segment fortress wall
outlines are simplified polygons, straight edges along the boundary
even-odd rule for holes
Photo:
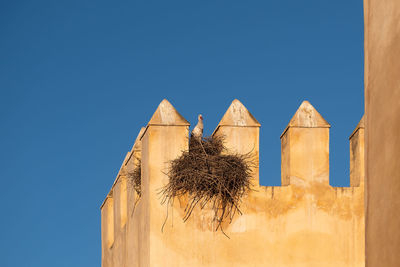
[[[207,206],[202,210],[197,206],[187,222],[182,221],[188,197],[176,198],[171,205],[161,204],[160,190],[168,181],[168,162],[180,156],[183,151],[188,149],[189,124],[168,101],[163,100],[125,161],[118,177],[123,177],[124,172],[135,167],[133,153],[142,159],[142,194],[140,198],[127,186],[127,211],[114,203],[114,213],[127,212],[127,216],[114,214],[114,220],[110,219],[108,200],[119,201],[126,198],[119,196],[122,191],[115,184],[102,208],[102,267],[139,266],[351,266],[364,266],[364,190],[359,186],[363,180],[363,128],[358,126],[350,138],[351,150],[351,188],[338,188],[329,186],[329,125],[308,101],[303,102],[282,135],[282,186],[259,186],[258,163],[253,170],[253,190],[245,196],[240,206],[243,215],[236,214],[231,223],[224,222],[222,226],[225,233],[215,230],[216,224],[211,207]],[[238,100],[234,100],[213,134],[225,136],[227,152],[246,153],[251,152],[257,164],[259,159],[259,123]],[[114,243],[111,247],[107,245],[109,225],[110,220],[114,223]],[[120,220],[125,216],[127,221],[123,228]]]

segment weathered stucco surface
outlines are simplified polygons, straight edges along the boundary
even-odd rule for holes
[[[400,266],[400,151],[400,0],[364,0],[365,10],[365,86],[366,130],[366,190],[367,194],[366,233],[366,260],[369,267],[382,266],[389,267]]]
[[[344,188],[330,187],[329,182],[329,125],[308,101],[303,102],[282,135],[282,186],[259,186],[258,166],[254,168],[253,189],[243,200],[241,207],[242,215],[236,215],[231,224],[226,223],[222,226],[229,239],[221,231],[215,232],[212,209],[195,210],[187,222],[182,221],[186,198],[176,199],[168,211],[166,205],[161,205],[159,190],[169,180],[165,174],[169,161],[178,157],[188,146],[189,123],[176,111],[168,101],[164,100],[156,111],[146,128],[142,130],[133,148],[127,155],[115,182],[101,209],[102,219],[102,267],[149,266],[300,266],[364,266],[364,128],[361,122],[350,137],[351,171],[351,187]],[[225,135],[227,148],[232,152],[247,153],[251,151],[257,163],[259,156],[259,123],[238,100],[234,100],[214,132],[215,135]],[[134,169],[137,158],[141,158],[142,182],[142,194],[140,199],[126,181],[126,174]],[[165,221],[163,233],[161,227]]]

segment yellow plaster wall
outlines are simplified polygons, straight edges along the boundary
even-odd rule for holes
[[[242,215],[236,215],[231,223],[225,222],[222,227],[229,238],[220,231],[214,231],[216,223],[212,221],[213,211],[208,207],[202,210],[196,208],[187,222],[182,221],[187,198],[183,197],[175,200],[172,206],[161,205],[160,188],[169,181],[165,173],[168,169],[168,162],[178,157],[188,146],[189,124],[172,106],[168,101],[164,100],[157,109],[145,130],[142,130],[132,150],[125,160],[118,177],[102,209],[102,229],[108,229],[108,199],[124,199],[116,195],[122,192],[118,181],[124,177],[124,173],[135,167],[133,153],[142,160],[142,195],[139,199],[133,189],[127,186],[127,222],[124,227],[118,220],[114,225],[114,245],[108,248],[103,242],[103,267],[146,266],[364,266],[364,192],[363,187],[334,188],[329,185],[329,125],[315,109],[307,101],[303,102],[282,135],[282,180],[285,186],[259,186],[259,178],[258,165],[254,169],[252,181],[254,190],[250,191],[241,204]],[[246,153],[251,152],[257,163],[259,158],[259,123],[238,100],[234,100],[214,132],[214,135],[224,135],[227,148],[231,152]],[[362,165],[363,149],[363,130],[359,124],[351,138],[351,185],[358,185],[363,179]],[[124,210],[114,205],[114,212]],[[102,239],[107,240],[106,233],[102,232]]]

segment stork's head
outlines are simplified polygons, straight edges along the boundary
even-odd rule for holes
[[[198,116],[198,120],[201,121],[203,121],[203,117],[200,113]]]

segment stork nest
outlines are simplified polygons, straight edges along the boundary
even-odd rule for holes
[[[207,137],[199,141],[192,137],[189,142],[189,151],[185,151],[180,157],[170,162],[170,168],[167,173],[170,182],[161,189],[162,199],[162,203],[168,203],[167,207],[172,204],[175,197],[187,196],[188,200],[184,212],[183,220],[187,221],[197,205],[202,210],[207,206],[213,210],[213,222],[216,222],[215,231],[219,229],[226,235],[222,228],[222,223],[226,220],[231,223],[235,213],[242,214],[239,208],[241,199],[246,192],[251,189],[251,180],[252,170],[255,164],[250,152],[246,154],[229,154],[226,149],[223,137]],[[167,219],[166,217],[163,228]]]
[[[139,158],[137,158],[136,164],[135,164],[133,172],[128,173],[127,177],[128,177],[129,184],[131,185],[138,195],[140,198],[141,194],[141,159]]]

